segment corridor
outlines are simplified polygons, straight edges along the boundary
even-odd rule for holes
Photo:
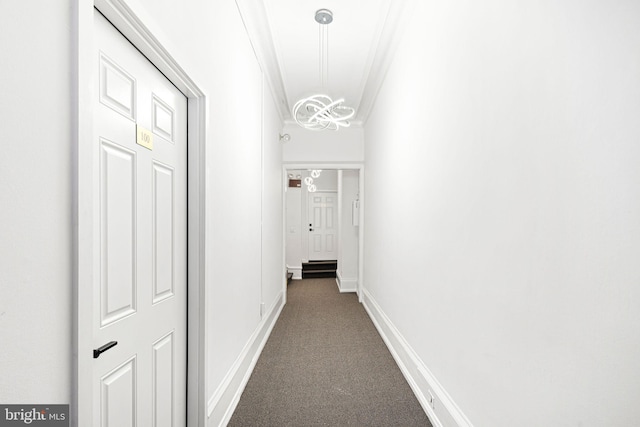
[[[174,427],[335,424],[428,425],[448,427],[637,426],[640,418],[640,86],[640,0],[443,2],[412,0],[214,0],[55,0],[2,2],[0,21],[2,152],[0,166],[0,404],[67,404],[71,426]],[[334,283],[296,281],[287,287],[287,276],[302,277],[303,262],[337,259],[337,276],[342,295]],[[319,233],[315,217],[329,202],[309,200],[309,194],[335,192],[335,235]],[[104,39],[98,14],[105,18],[119,42]],[[343,170],[330,185],[322,183],[334,171]],[[164,157],[173,150],[180,163]]]
[[[287,302],[268,340],[231,420],[229,426],[370,426],[391,427],[432,426],[365,310],[354,293],[339,293],[334,278],[294,280],[288,287]]]

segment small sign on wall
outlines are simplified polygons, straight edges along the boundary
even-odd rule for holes
[[[137,133],[137,138],[136,140],[137,144],[142,146],[150,150],[153,150],[153,135],[151,131],[139,125],[136,125]]]

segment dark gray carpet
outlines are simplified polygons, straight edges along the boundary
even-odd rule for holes
[[[288,287],[287,302],[268,340],[228,426],[256,427],[261,426],[432,426],[363,307],[358,301],[355,294],[339,294],[334,278],[294,280]]]

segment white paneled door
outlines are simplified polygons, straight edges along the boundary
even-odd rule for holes
[[[308,254],[309,260],[337,260],[337,193],[333,192],[315,192],[313,193],[308,193],[309,207],[309,237]]]
[[[99,13],[95,11],[95,89],[94,139],[97,167],[95,186],[99,224],[98,230],[99,276],[94,279],[93,341],[95,350],[93,362],[93,426],[109,427],[186,426],[186,387],[187,255],[186,251],[187,213],[187,99]]]

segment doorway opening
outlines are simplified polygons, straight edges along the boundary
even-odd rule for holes
[[[335,277],[340,292],[355,292],[360,295],[360,285],[362,278],[361,262],[362,244],[361,210],[362,198],[362,166],[346,167],[326,165],[290,165],[285,168],[284,204],[285,202],[285,258],[288,277],[292,280],[315,277]]]

